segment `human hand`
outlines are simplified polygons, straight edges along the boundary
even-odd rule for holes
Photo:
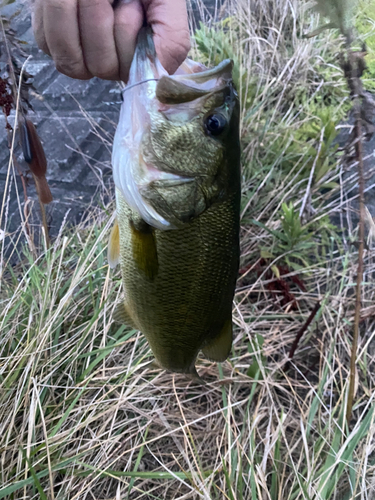
[[[190,42],[187,13],[185,0],[35,0],[33,16],[33,26],[35,37],[39,47],[52,57],[58,70],[69,77],[80,79],[89,79],[95,76],[103,79],[127,81],[130,66],[135,48],[137,35],[145,20],[152,26],[156,51],[159,59],[169,73],[173,73],[186,57],[190,47]]]

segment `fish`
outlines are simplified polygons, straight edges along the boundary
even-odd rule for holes
[[[158,367],[199,379],[195,364],[200,350],[208,360],[223,362],[229,356],[232,346],[232,309],[239,264],[239,243],[241,186],[239,120],[239,100],[232,78],[233,61],[225,60],[212,69],[187,58],[173,75],[169,75],[156,56],[151,29],[143,28],[139,34],[127,84],[124,89],[119,121],[114,140],[112,154],[113,175],[116,192],[116,220],[109,238],[108,263],[113,268],[120,263],[125,296],[115,309],[114,319],[142,332],[147,340]]]

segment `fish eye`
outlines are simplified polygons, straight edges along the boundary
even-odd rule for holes
[[[223,115],[219,114],[213,114],[209,116],[208,116],[205,122],[205,126],[210,135],[215,136],[216,136],[222,133],[227,124],[227,120],[226,119]]]

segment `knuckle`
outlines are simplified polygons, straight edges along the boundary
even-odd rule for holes
[[[116,78],[118,72],[117,68],[112,67],[110,68],[99,68],[94,71],[91,71],[93,75],[101,79],[106,80],[111,80]]]
[[[35,37],[37,44],[38,48],[47,54],[50,55],[50,52],[44,36],[40,33],[36,34],[35,32]]]
[[[62,57],[55,57],[54,60],[56,68],[59,72],[63,74],[72,78],[81,79],[86,80],[84,79],[89,79],[93,76],[89,74],[89,73],[84,65],[81,61],[76,61]]]
[[[95,57],[91,54],[89,59],[86,59],[86,65],[89,72],[93,75],[99,78],[106,80],[110,80],[114,79],[118,76],[119,68],[117,57],[112,51],[105,51],[95,54]]]
[[[79,0],[79,8],[82,9],[88,9],[86,8],[92,9],[103,5],[103,1],[101,0]]]
[[[184,60],[186,58],[191,47],[190,38],[188,34],[186,36],[182,35],[180,39],[174,41],[174,44],[164,46],[169,57],[173,62],[177,68]]]
[[[176,45],[176,52],[181,59],[185,59],[187,55],[191,48],[191,43],[189,33],[186,33],[186,34],[182,36],[182,38]]]
[[[67,4],[66,0],[49,0],[49,2],[48,6],[54,9],[59,10],[65,10],[67,6]]]
[[[163,60],[167,64],[166,69],[170,72],[174,72],[187,56],[191,46],[189,30],[186,28],[181,28],[178,32],[172,27],[164,28],[163,32],[156,34],[158,41],[159,50]]]

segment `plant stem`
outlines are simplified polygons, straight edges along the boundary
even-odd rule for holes
[[[285,369],[287,369],[290,361],[292,359],[297,348],[300,340],[302,336],[309,326],[313,320],[317,313],[321,305],[319,301],[318,301],[314,307],[305,323],[302,326],[298,332],[292,345],[289,354],[289,360]]]
[[[40,190],[38,180],[34,174],[32,172],[34,179],[36,188],[40,207],[42,225],[44,229],[44,234],[47,251],[50,247],[50,242],[49,233],[46,214],[45,206],[41,199]]]
[[[359,238],[358,265],[356,287],[356,297],[355,308],[354,327],[350,365],[350,375],[346,417],[348,424],[351,417],[354,397],[356,365],[356,358],[358,346],[359,328],[361,305],[361,293],[363,277],[364,230],[365,209],[364,198],[364,185],[363,164],[362,141],[362,128],[360,107],[360,103],[357,101],[356,110],[355,135],[355,144],[356,156],[358,163],[359,202],[360,207],[359,222]]]

